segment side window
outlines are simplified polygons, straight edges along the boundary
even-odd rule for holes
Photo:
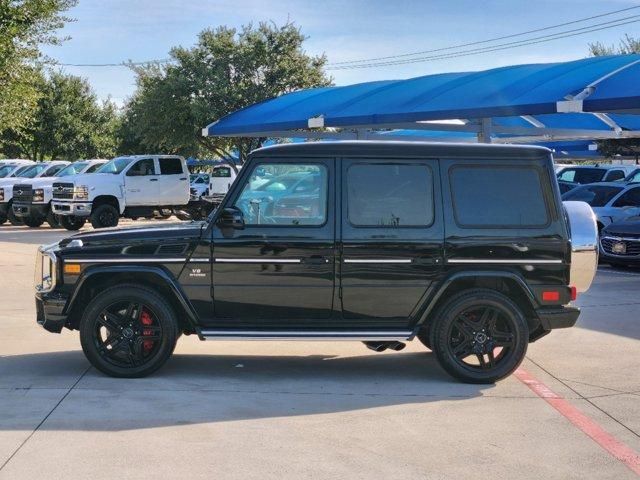
[[[160,175],[178,175],[183,173],[182,163],[179,158],[159,158],[160,170]]]
[[[620,180],[625,178],[625,173],[621,170],[619,170],[615,169],[617,170],[612,170],[608,172],[608,174],[606,178],[606,181],[615,181]]]
[[[49,168],[42,176],[43,177],[51,177],[53,176],[61,170],[67,166],[63,164],[59,164],[61,165],[56,165]]]
[[[454,213],[457,224],[462,227],[513,227],[541,227],[549,222],[539,171],[533,167],[505,166],[465,166],[453,166],[449,171],[449,175]]]
[[[621,196],[614,202],[613,207],[625,207],[629,206],[634,207],[640,207],[640,188],[634,188],[629,190]]]
[[[434,218],[433,187],[433,176],[430,168],[425,165],[397,164],[354,164],[347,170],[347,214],[349,222],[356,227],[426,227],[432,225]]]
[[[153,159],[143,159],[138,161],[130,168],[126,174],[128,176],[142,176],[155,175],[155,170],[154,163]]]
[[[234,205],[243,212],[246,225],[289,226],[321,226],[326,222],[327,210],[328,172],[324,165],[305,163],[289,163],[285,164],[272,164],[256,165]]]
[[[566,170],[562,171],[559,177],[559,180],[573,182],[576,174],[576,170],[574,169],[564,169]]]
[[[102,166],[103,164],[98,163],[89,167],[85,172],[86,173],[92,173],[94,172]]]

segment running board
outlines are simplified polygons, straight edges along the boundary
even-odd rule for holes
[[[244,340],[278,340],[327,341],[345,340],[346,341],[404,341],[412,339],[414,332],[410,330],[378,331],[286,331],[282,330],[278,331],[240,330],[222,330],[204,329],[200,331],[200,338],[205,339]]]

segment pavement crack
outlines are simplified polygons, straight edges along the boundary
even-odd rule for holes
[[[40,422],[35,428],[20,444],[12,453],[3,463],[0,467],[0,473],[6,466],[33,436],[42,426],[47,420],[62,403],[67,397],[74,389],[89,371],[92,367],[90,365],[80,376],[76,381],[67,391],[60,399],[56,404],[47,414]]]
[[[627,430],[635,436],[640,438],[640,434],[634,430],[623,423],[608,412],[583,395],[568,384],[545,368],[530,357],[527,357],[532,363],[577,395],[582,399],[604,414],[612,420]],[[625,393],[624,391],[619,393]]]

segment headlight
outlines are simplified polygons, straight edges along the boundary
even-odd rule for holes
[[[36,291],[44,293],[52,291],[56,287],[57,262],[57,258],[51,245],[47,247],[40,247],[38,250],[35,267],[35,276],[34,281]]]
[[[33,201],[36,202],[43,202],[44,200],[44,190],[42,189],[35,189],[33,195]]]
[[[88,192],[89,190],[87,186],[78,186],[74,188],[74,199],[79,200],[88,200],[89,197]]]
[[[0,202],[3,202],[4,200],[4,189],[2,188],[0,188]]]

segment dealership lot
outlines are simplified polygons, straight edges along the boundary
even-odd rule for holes
[[[359,343],[289,342],[201,342],[189,336],[180,340],[174,358],[154,376],[139,380],[119,380],[103,376],[90,367],[80,349],[77,332],[51,335],[36,325],[32,291],[33,258],[37,246],[69,235],[65,231],[4,226],[0,230],[0,478],[168,478],[379,478],[477,478],[478,474],[510,478],[635,478],[631,454],[640,452],[640,323],[638,319],[640,271],[600,268],[594,287],[577,302],[584,308],[577,328],[556,331],[531,346],[521,372],[494,386],[456,384],[439,368],[432,354],[414,341],[402,352],[375,354]]]

